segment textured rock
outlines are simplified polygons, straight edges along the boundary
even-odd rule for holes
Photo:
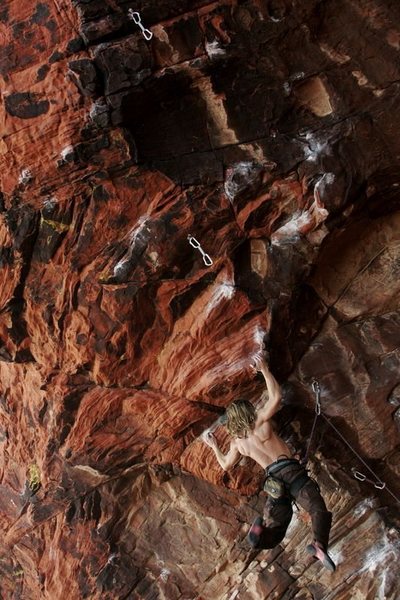
[[[400,545],[399,346],[399,90],[400,8],[395,0],[280,1],[141,1],[133,7],[124,1],[60,0],[56,3],[7,1],[1,6],[0,277],[0,596],[9,599],[104,598],[211,600],[397,598]],[[245,539],[249,523],[263,508],[262,470],[244,459],[232,472],[224,474],[198,435],[218,418],[232,399],[242,395],[256,401],[265,388],[251,366],[264,344],[286,394],[276,425],[295,451],[305,451],[313,417],[312,378],[319,380],[323,413],[389,489],[376,490],[374,477],[323,418],[319,422],[310,466],[334,515],[331,551],[339,567],[334,575],[326,574],[303,552],[311,529],[306,515],[297,512],[283,543],[272,551],[250,552]],[[130,7],[140,12],[142,23],[155,34],[149,43],[127,14]],[[230,442],[222,427],[215,434],[224,449]],[[354,469],[368,476],[364,483],[351,477]],[[192,235],[201,247],[189,244]]]

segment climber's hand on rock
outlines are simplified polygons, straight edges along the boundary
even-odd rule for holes
[[[253,364],[253,368],[256,372],[260,372],[262,373],[265,371],[269,371],[269,367],[267,362],[264,356],[259,356],[254,359]]]
[[[203,433],[202,438],[205,443],[212,448],[218,447],[217,446],[217,442],[215,436],[209,431],[207,431]]]

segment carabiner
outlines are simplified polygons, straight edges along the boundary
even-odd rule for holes
[[[201,247],[200,243],[198,242],[196,238],[189,234],[187,237],[188,240],[190,245],[196,249],[200,249]]]
[[[356,479],[363,482],[364,481],[367,479],[365,475],[356,470],[352,470],[353,474]]]
[[[313,379],[312,382],[312,388],[315,394],[316,392],[316,394],[320,393],[320,389],[319,382],[315,379]]]
[[[205,265],[207,266],[211,266],[213,263],[213,261],[209,255],[205,253],[202,253],[202,257]]]
[[[134,11],[130,8],[128,11],[128,16],[133,20],[135,24],[140,26],[141,24],[141,20],[140,13],[136,11]]]
[[[152,39],[153,35],[153,34],[149,29],[145,28],[143,26],[141,27],[142,33],[143,35],[146,40],[149,41]]]
[[[375,483],[374,486],[377,489],[382,490],[386,487],[386,483],[384,482],[379,481]]]

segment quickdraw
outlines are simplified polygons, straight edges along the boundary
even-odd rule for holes
[[[387,484],[381,481],[374,481],[370,479],[364,474],[357,470],[353,468],[352,471],[354,477],[358,480],[362,482],[367,482],[373,484],[376,489],[380,489],[381,490],[385,488]]]
[[[367,482],[373,485],[376,489],[381,490],[385,489],[400,505],[400,500],[388,487],[369,466],[331,421],[330,419],[323,414],[321,406],[321,390],[318,381],[314,379],[312,382],[312,387],[315,397],[315,416],[306,452],[302,463],[307,462],[309,452],[317,421],[319,416],[323,418],[337,434],[358,459],[373,476],[376,479],[370,479],[363,473],[354,468],[351,469],[353,475],[358,481]]]
[[[130,8],[128,11],[128,17],[133,20],[136,25],[138,25],[144,38],[148,41],[152,40],[153,34],[149,29],[148,29],[143,26],[141,19],[140,13]]]
[[[204,252],[199,242],[190,233],[187,238],[189,243],[193,248],[198,249],[202,256],[204,264],[207,266],[211,266],[213,264],[213,260],[211,258],[208,254]]]

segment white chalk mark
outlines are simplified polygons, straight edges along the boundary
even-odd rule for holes
[[[208,317],[211,313],[224,299],[229,300],[234,296],[235,290],[233,282],[226,281],[221,283],[216,283],[214,288],[210,299],[207,304],[205,308],[205,315]]]
[[[318,198],[318,193],[320,197],[322,196],[325,191],[327,186],[331,185],[335,179],[335,175],[333,173],[329,172],[321,176],[316,183],[314,187],[314,197],[316,201],[320,200],[320,198]]]
[[[207,53],[210,59],[211,58],[224,56],[226,55],[226,51],[222,48],[219,45],[219,44],[218,40],[214,40],[211,42],[206,41],[205,48]]]
[[[354,517],[359,517],[364,515],[368,510],[373,509],[375,504],[376,504],[376,500],[374,498],[370,497],[365,499],[356,506],[353,512]]]
[[[251,161],[242,161],[233,165],[228,169],[224,185],[225,194],[229,199],[232,202],[239,193],[254,183],[260,172],[261,166]]]
[[[306,160],[309,162],[316,162],[319,157],[324,154],[329,155],[331,154],[330,146],[328,141],[320,140],[313,132],[308,132],[305,136],[305,142],[303,148],[305,161]]]
[[[148,220],[148,215],[144,215],[139,218],[136,227],[134,227],[128,235],[128,237],[130,244],[129,248],[127,252],[117,263],[114,267],[114,276],[121,275],[127,266],[128,266],[135,248],[136,242],[141,241],[145,242],[145,240],[141,240],[142,234],[147,227],[146,224]]]
[[[30,182],[32,180],[33,176],[30,170],[26,168],[21,171],[18,181],[19,184],[26,184]]]
[[[50,210],[54,209],[57,205],[58,204],[58,200],[56,197],[52,197],[44,200],[43,204],[43,208]]]
[[[287,242],[299,237],[300,234],[305,233],[312,229],[321,222],[325,220],[328,215],[328,211],[324,208],[320,207],[314,202],[310,208],[304,212],[296,211],[288,222],[271,235],[271,243],[275,245]]]
[[[64,161],[68,161],[68,159],[72,157],[74,153],[74,149],[72,145],[68,145],[61,151],[60,155],[62,160]]]
[[[160,573],[160,578],[161,578],[163,582],[167,582],[168,579],[170,574],[171,574],[170,570],[166,569],[168,568],[163,568]]]

